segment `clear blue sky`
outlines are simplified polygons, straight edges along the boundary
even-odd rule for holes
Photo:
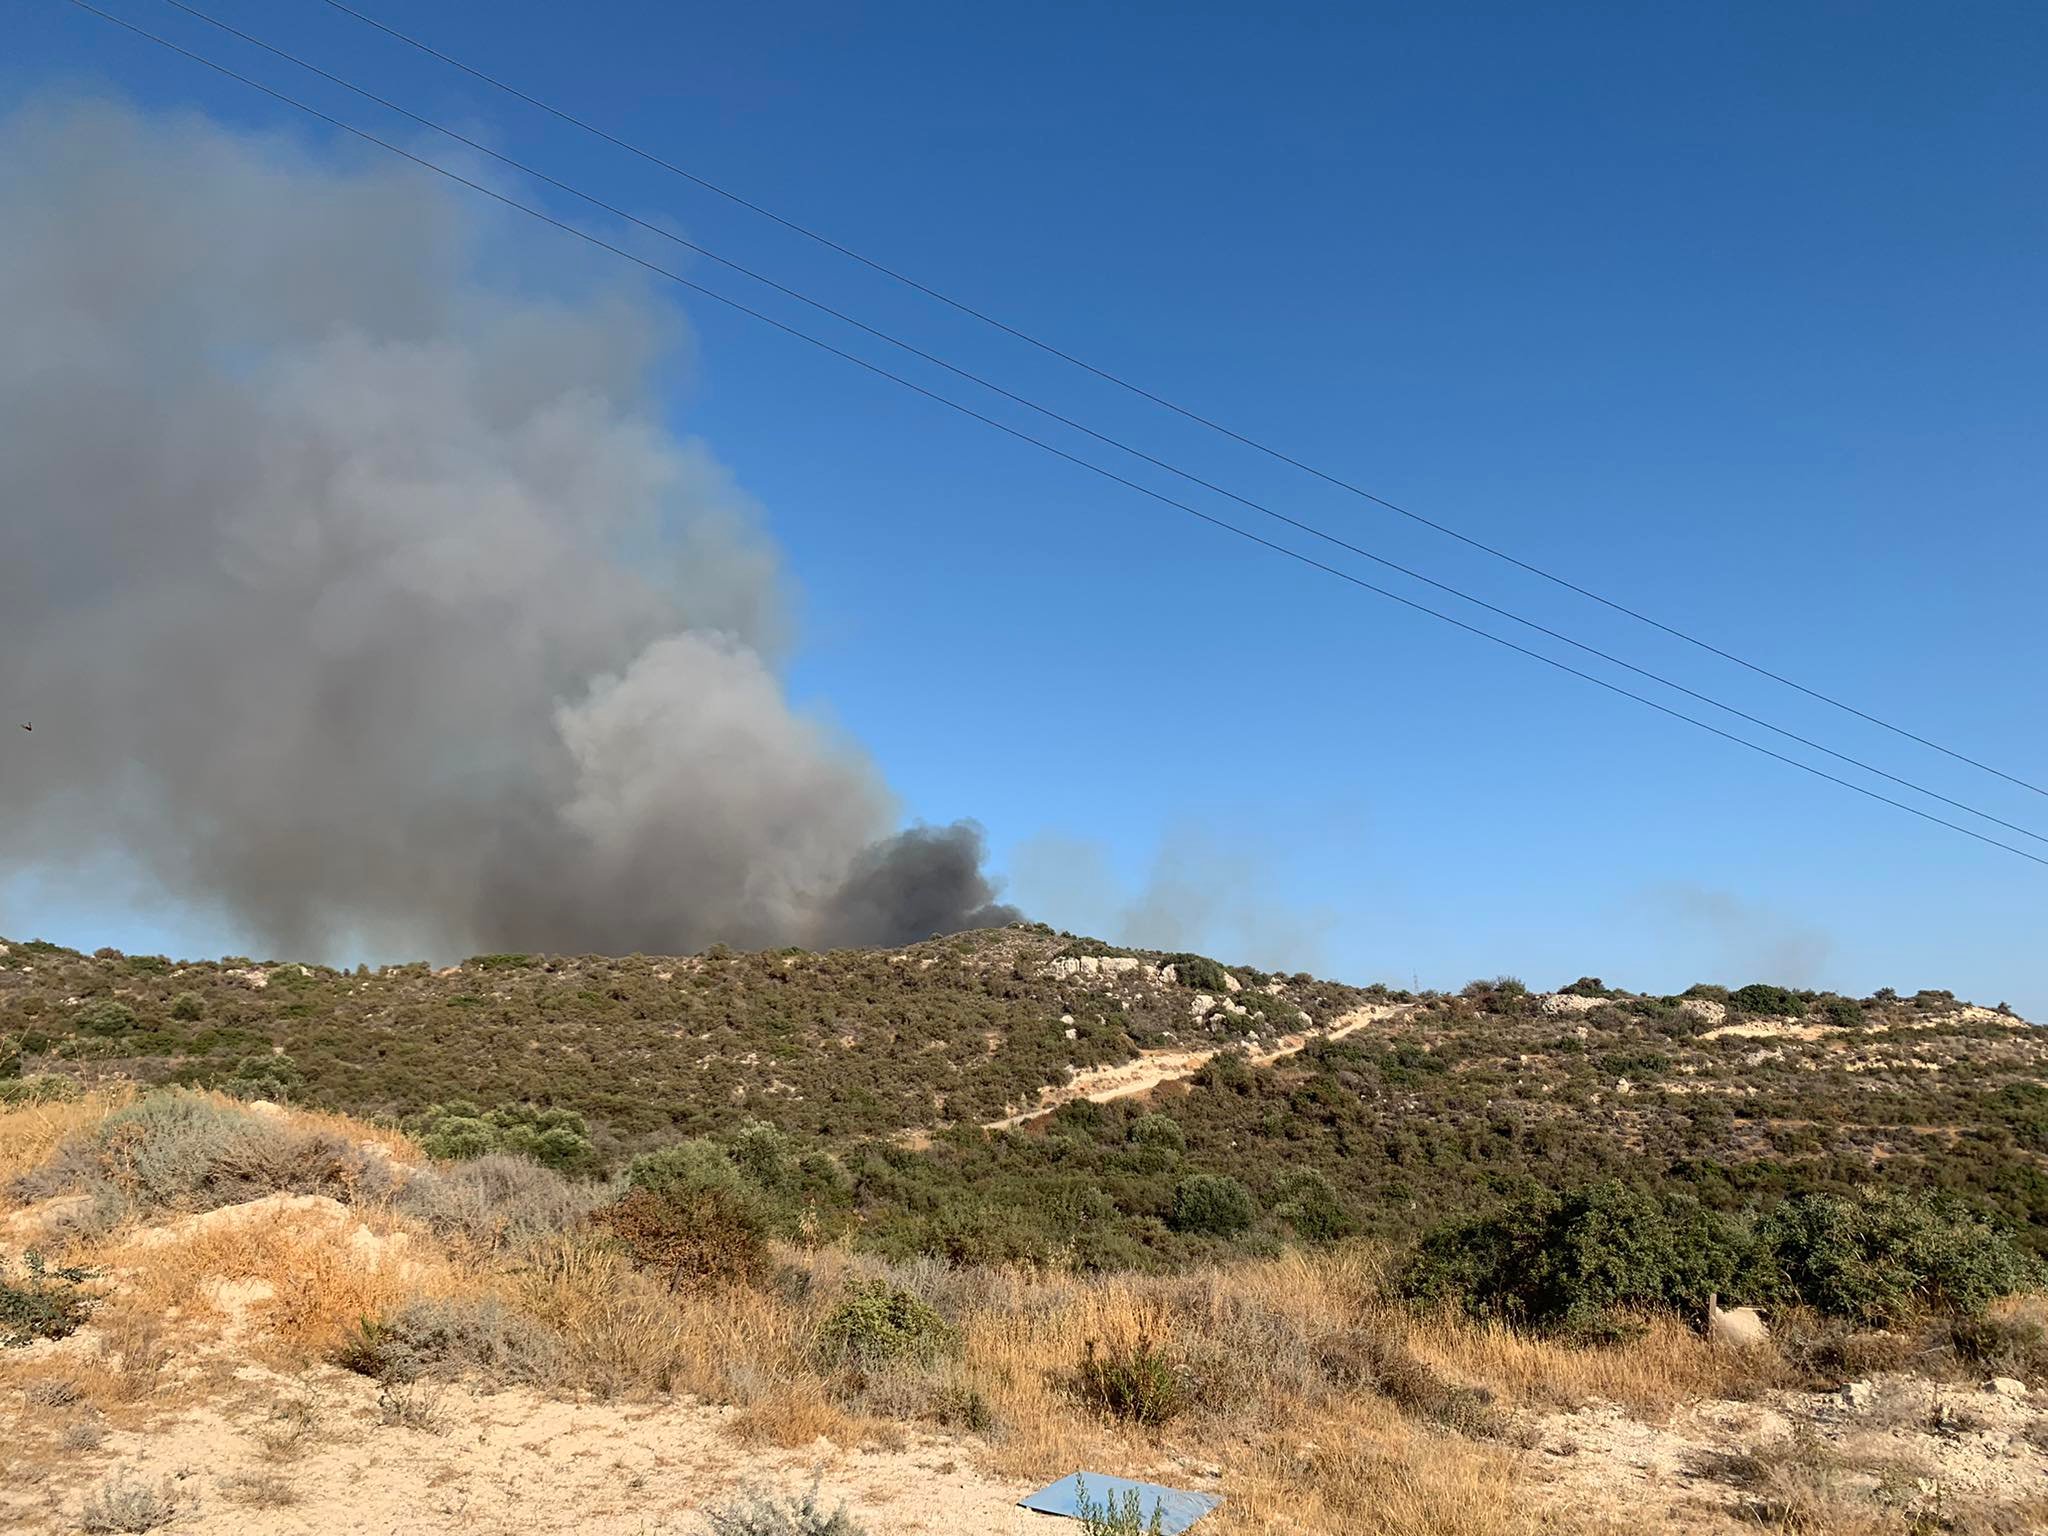
[[[2043,696],[2048,272],[2048,19],[2035,5],[748,6],[365,0],[377,14],[928,281],[1361,484],[2017,773],[2048,783]],[[1224,955],[1439,986],[1505,971],[1549,987],[1588,971],[1643,989],[1758,976],[1843,988],[1940,986],[2048,1016],[2048,870],[1866,802],[1201,527],[703,305],[686,302],[697,350],[672,393],[675,424],[706,439],[764,505],[804,596],[794,687],[871,746],[913,816],[981,819],[1018,895],[1055,922],[1087,923],[1135,895],[1165,848],[1221,899],[1203,937]],[[1756,680],[1093,383],[377,37],[311,0],[217,0],[216,11],[586,186],[1237,489],[2017,822],[2048,830],[2048,803]],[[318,138],[280,109],[54,1],[10,12],[4,99],[70,81]],[[14,921],[75,942],[225,947],[201,920],[141,904]],[[368,124],[372,112],[145,0],[108,5]],[[1101,864],[1122,898],[1033,872]]]

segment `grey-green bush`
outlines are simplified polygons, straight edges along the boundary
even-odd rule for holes
[[[159,1210],[203,1211],[273,1193],[322,1194],[345,1200],[386,1195],[395,1187],[396,1176],[385,1159],[325,1130],[305,1130],[180,1088],[154,1091],[111,1113],[91,1128],[66,1138],[43,1165],[14,1181],[16,1199],[34,1200],[69,1192],[94,1193],[115,1217]]]
[[[525,1158],[502,1154],[489,1154],[471,1159],[413,1171],[396,1196],[399,1209],[425,1222],[439,1238],[459,1240],[488,1253],[510,1252],[575,1227],[618,1192],[613,1186],[570,1178]]]
[[[785,1499],[757,1491],[743,1492],[737,1499],[706,1512],[712,1536],[868,1536],[867,1529],[854,1521],[843,1503],[828,1512],[821,1503],[820,1487],[815,1481],[811,1489],[799,1498]]]

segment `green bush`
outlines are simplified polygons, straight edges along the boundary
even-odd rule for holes
[[[1824,1313],[1875,1326],[1892,1325],[1923,1311],[1975,1314],[1991,1301],[2044,1283],[2043,1265],[1950,1197],[1872,1188],[1852,1198],[1822,1193],[1790,1199],[1763,1216],[1756,1235],[1775,1261],[1781,1294]]]
[[[173,1020],[184,1022],[194,1021],[203,1017],[205,1010],[203,1000],[195,993],[187,991],[178,994],[170,1004],[169,1015]]]
[[[1174,1190],[1171,1221],[1174,1230],[1184,1233],[1229,1237],[1242,1233],[1250,1227],[1256,1213],[1251,1192],[1233,1177],[1194,1173],[1178,1182]]]
[[[726,1155],[741,1172],[764,1190],[776,1193],[788,1192],[794,1182],[796,1171],[788,1135],[761,1120],[748,1121],[734,1136]]]
[[[75,1079],[59,1074],[38,1074],[29,1077],[0,1080],[0,1107],[24,1106],[75,1100],[82,1096],[83,1089]]]
[[[1743,1014],[1772,1017],[1797,1016],[1805,1012],[1805,1001],[1795,992],[1781,986],[1753,982],[1733,992],[1726,1000],[1732,1009]]]
[[[1850,998],[1835,996],[1824,999],[1818,1006],[1817,1010],[1824,1022],[1835,1027],[1852,1028],[1860,1026],[1864,1021],[1864,1010],[1862,1004]]]
[[[1563,995],[1593,998],[1611,998],[1618,995],[1615,989],[1607,987],[1601,979],[1596,977],[1582,977],[1558,990]]]
[[[1595,1063],[1604,1075],[1640,1082],[1661,1076],[1668,1072],[1672,1064],[1670,1057],[1661,1052],[1644,1050],[1634,1050],[1604,1054]]]
[[[1611,1180],[1558,1196],[1536,1188],[1488,1216],[1441,1226],[1422,1239],[1401,1278],[1404,1291],[1419,1301],[1445,1301],[1543,1329],[1593,1336],[1612,1335],[1632,1313],[1659,1308],[1695,1312],[1712,1291],[1801,1304],[1823,1315],[1875,1326],[1894,1324],[1922,1311],[1973,1314],[1990,1301],[2043,1283],[2042,1264],[1951,1200],[1939,1196],[1872,1189],[1852,1198],[1818,1192],[1782,1201],[1751,1222],[1704,1208],[1689,1194],[1654,1195]]]
[[[2048,1085],[2032,1082],[2008,1084],[1986,1100],[1984,1106],[1988,1115],[2008,1127],[2016,1141],[2023,1145],[2037,1150],[2048,1151]]]
[[[1499,1315],[1529,1326],[1591,1337],[1611,1336],[1626,1326],[1629,1314],[1655,1308],[1698,1308],[1711,1290],[1731,1294],[1755,1268],[1753,1245],[1737,1221],[1707,1210],[1688,1194],[1658,1197],[1617,1181],[1606,1181],[1558,1196],[1538,1186],[1490,1215],[1440,1226],[1422,1240],[1402,1277],[1403,1290],[1415,1300],[1453,1302],[1472,1312]]]
[[[565,1172],[585,1170],[597,1162],[584,1117],[573,1110],[525,1105],[504,1106],[487,1112],[468,1102],[432,1106],[407,1124],[428,1156],[453,1161],[497,1153],[528,1157],[546,1167]]]
[[[117,1037],[132,1030],[136,1023],[136,1016],[128,1006],[116,1000],[102,1000],[82,1007],[74,1017],[76,1027],[88,1033],[104,1037]]]
[[[1185,1153],[1187,1142],[1185,1132],[1178,1122],[1165,1114],[1147,1113],[1132,1121],[1127,1134],[1137,1166],[1145,1172],[1160,1173],[1171,1171]]]
[[[31,1251],[23,1254],[21,1280],[12,1280],[5,1255],[0,1253],[0,1347],[21,1347],[40,1340],[64,1339],[84,1324],[93,1300],[81,1287],[94,1273],[74,1266],[48,1270],[40,1253]]]
[[[289,1056],[278,1052],[239,1059],[231,1075],[220,1084],[223,1090],[240,1099],[287,1102],[299,1096],[306,1087],[305,1074]]]
[[[1227,991],[1226,972],[1218,962],[1206,957],[1188,953],[1179,953],[1163,957],[1162,966],[1172,966],[1178,984],[1194,990],[1214,994],[1221,994]]]
[[[1147,1427],[1159,1427],[1180,1416],[1188,1406],[1187,1374],[1166,1352],[1149,1338],[1141,1337],[1129,1343],[1102,1348],[1090,1340],[1078,1376],[1078,1393],[1085,1403],[1113,1418]]]
[[[1327,1176],[1315,1169],[1303,1169],[1285,1178],[1276,1191],[1273,1213],[1288,1224],[1298,1238],[1311,1243],[1330,1243],[1355,1233],[1359,1227],[1358,1220],[1345,1205]]]
[[[854,1281],[821,1326],[820,1351],[829,1362],[868,1366],[899,1359],[926,1362],[952,1349],[957,1341],[954,1331],[931,1305],[909,1290],[874,1281]]]
[[[1082,1536],[1163,1536],[1163,1505],[1156,1500],[1148,1523],[1144,1517],[1141,1496],[1136,1488],[1126,1488],[1121,1499],[1111,1492],[1099,1505],[1090,1495],[1085,1478],[1076,1478],[1076,1513],[1081,1522]]]

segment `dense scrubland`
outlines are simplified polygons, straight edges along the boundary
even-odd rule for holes
[[[1031,1481],[1087,1464],[1221,1489],[1220,1530],[1597,1531],[1648,1499],[1673,1523],[1735,1521],[1797,1531],[2024,1531],[2047,1519],[2048,1435],[2026,1392],[2048,1386],[2048,1103],[2041,1032],[1938,991],[1848,999],[1758,985],[1640,998],[1587,979],[1541,996],[1506,978],[1421,997],[1128,951],[1020,926],[883,952],[608,960],[512,956],[354,974],[237,959],[198,965],[10,941],[0,960],[0,1249],[0,1336],[25,1347],[7,1374],[44,1514],[84,1510],[69,1441],[156,1415],[224,1390],[241,1356],[390,1430],[424,1432],[486,1390],[543,1401],[717,1404],[717,1439],[763,1457],[833,1446],[882,1457],[935,1436],[976,1467],[997,1507]],[[1090,1066],[1189,1050],[1216,1053],[1189,1076],[1113,1102],[1069,1101],[1011,1130],[984,1130]],[[1688,1446],[1668,1486],[1599,1477],[1625,1427]],[[1769,1309],[1774,1339],[1761,1351],[1711,1347],[1699,1326],[1710,1293]],[[965,1505],[898,1514],[905,1530],[979,1520]],[[776,1529],[766,1504],[725,1508],[723,1530]],[[93,1494],[148,1505],[163,1489],[126,1483]],[[711,1508],[695,1486],[674,1513]],[[1254,1064],[1306,1030],[1302,1049]]]
[[[687,1142],[748,1167],[770,1145],[783,1172],[753,1192],[766,1222],[784,1236],[803,1229],[896,1257],[1150,1269],[1356,1235],[1404,1243],[1443,1223],[1615,1180],[1717,1217],[1746,1217],[1798,1196],[1859,1198],[1874,1183],[1998,1225],[2036,1255],[2048,1250],[2048,1034],[1940,991],[1845,1000],[1769,986],[1696,987],[1683,998],[1627,996],[1586,978],[1551,996],[1505,980],[1425,997],[1224,968],[1202,957],[1145,955],[1024,926],[957,936],[899,950],[624,959],[488,956],[439,972],[417,965],[351,974],[294,964],[184,963],[15,942],[0,960],[0,1064],[17,1094],[118,1082],[196,1086],[360,1115],[405,1128],[438,1157],[514,1152],[582,1176],[616,1175],[638,1154]],[[1085,1069],[1155,1049],[1225,1048],[1186,1080],[1114,1103],[1071,1102],[1007,1135],[980,1129]],[[1266,1067],[1245,1064],[1280,1035],[1359,1016],[1366,1021]]]

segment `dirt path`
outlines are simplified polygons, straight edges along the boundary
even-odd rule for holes
[[[1012,1129],[1049,1114],[1064,1104],[1078,1099],[1098,1103],[1145,1093],[1161,1085],[1194,1075],[1226,1047],[1192,1051],[1150,1051],[1129,1062],[1080,1070],[1067,1085],[1043,1091],[1040,1103],[1029,1110],[983,1124],[985,1130]],[[1314,1040],[1336,1040],[1366,1025],[1396,1017],[1413,1010],[1413,1004],[1371,1004],[1340,1016],[1327,1028],[1283,1036],[1276,1049],[1247,1057],[1251,1065],[1264,1066],[1301,1051]]]

